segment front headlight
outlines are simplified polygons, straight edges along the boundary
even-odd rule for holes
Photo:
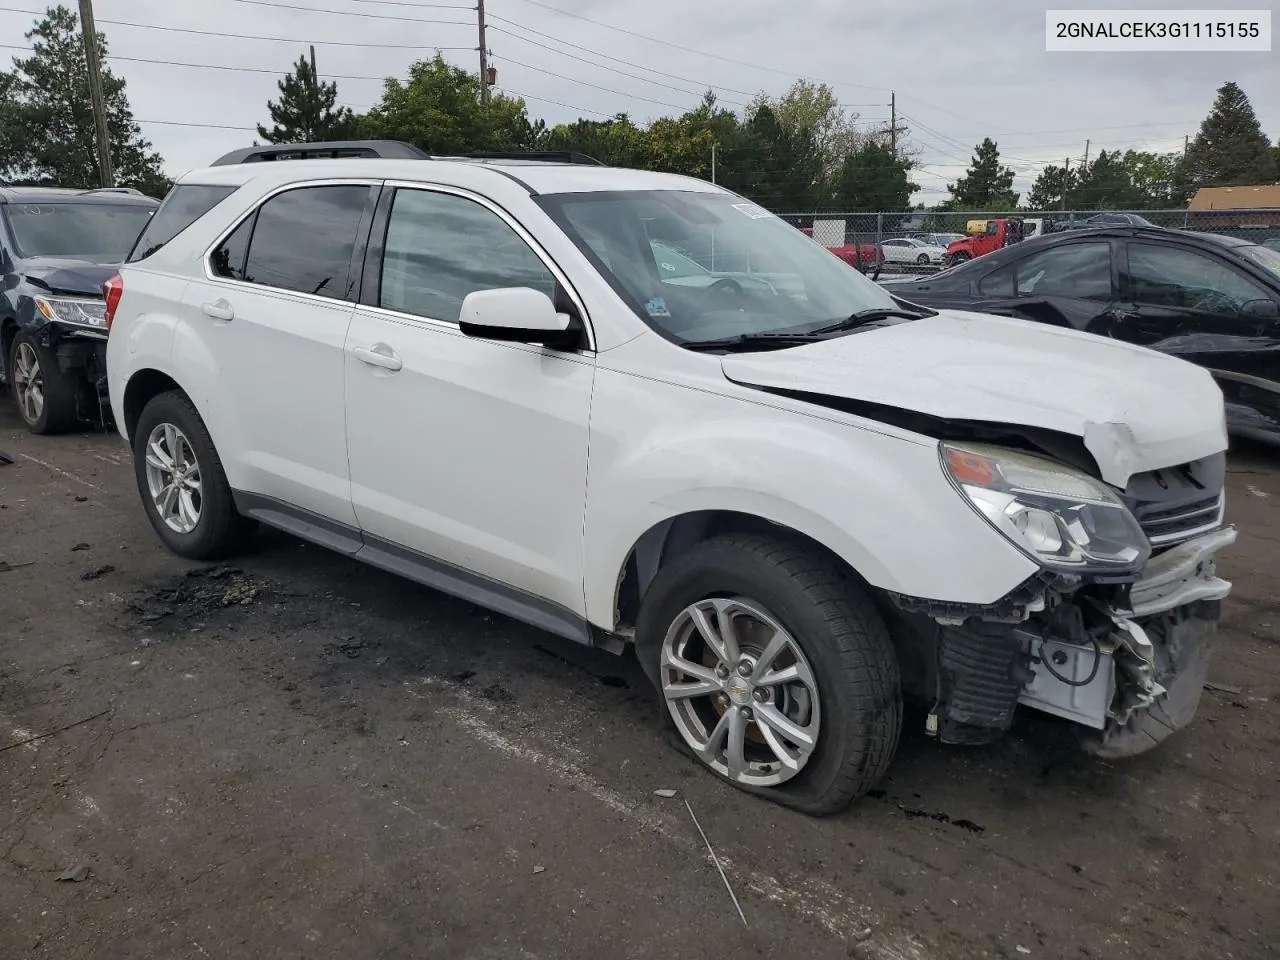
[[[1136,519],[1108,486],[1080,471],[1034,455],[989,445],[941,443],[942,466],[957,488],[989,523],[1038,563],[1051,569],[1075,572],[1118,572],[1140,568],[1150,556],[1150,544]]]
[[[34,302],[41,315],[51,322],[57,322],[104,331],[107,329],[105,301],[96,299],[60,298],[36,296]]]

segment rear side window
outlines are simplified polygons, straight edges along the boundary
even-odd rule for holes
[[[215,186],[191,184],[174,186],[155,212],[137,240],[126,262],[133,262],[144,259],[154,253],[237,189],[233,186]]]
[[[211,261],[215,270],[223,275],[265,286],[337,299],[349,299],[350,269],[361,219],[371,198],[371,187],[364,185],[334,185],[298,188],[275,196],[262,205],[253,220],[251,236],[244,234],[244,224],[215,251]],[[240,253],[236,247],[247,239],[249,243],[242,276],[235,276]]]
[[[1012,296],[1057,297],[1108,302],[1112,299],[1111,250],[1107,242],[1086,242],[1053,246],[1013,262],[986,275],[979,284],[979,291],[988,296]]]

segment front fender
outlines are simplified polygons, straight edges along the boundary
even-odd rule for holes
[[[644,411],[627,409],[640,395],[611,389],[609,372],[603,370],[595,401],[587,502],[585,594],[589,620],[606,628],[614,626],[616,589],[629,554],[640,537],[657,524],[693,511],[719,510],[749,514],[795,530],[832,549],[873,586],[934,600],[981,604],[995,602],[1039,569],[980,518],[953,488],[940,467],[936,442],[925,437],[896,435],[814,408],[811,415],[727,396],[697,395],[677,388],[645,390]],[[649,436],[614,442],[602,435],[613,425],[633,430],[636,423],[654,424]]]

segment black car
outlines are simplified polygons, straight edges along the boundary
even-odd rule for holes
[[[1054,229],[1059,230],[1088,229],[1107,226],[1128,226],[1153,227],[1157,226],[1139,215],[1130,213],[1102,213],[1081,220],[1059,221],[1055,222]]]
[[[79,420],[98,420],[110,407],[104,402],[106,327],[102,287],[131,249],[159,202],[129,189],[82,190],[0,186],[0,264],[5,278],[0,301],[0,374],[28,427],[35,433],[51,433],[70,428]]]
[[[1162,228],[1109,227],[1047,235],[983,256],[929,277],[881,283],[898,298],[925,306],[977,311],[1069,327],[1156,349],[1210,369],[1226,397],[1228,428],[1235,434],[1280,445],[1280,252],[1237,238]]]

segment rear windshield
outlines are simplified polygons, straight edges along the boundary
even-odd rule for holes
[[[54,257],[84,260],[101,263],[118,263],[127,255],[155,208],[149,205],[69,202],[47,203],[20,202],[7,204],[4,208],[20,257]]]
[[[158,250],[232,193],[236,186],[184,185],[175,186],[166,197],[128,255],[128,262],[133,262],[146,258]]]

